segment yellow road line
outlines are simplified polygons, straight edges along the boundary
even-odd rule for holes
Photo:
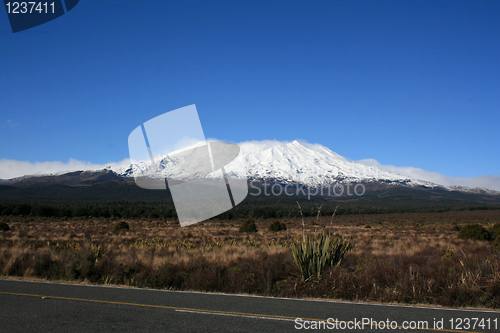
[[[227,315],[263,319],[268,319],[287,320],[295,321],[298,317],[283,316],[275,315],[260,314],[237,312],[228,311],[212,310],[179,307],[147,304],[123,302],[89,299],[55,296],[20,293],[6,292],[0,292],[0,294],[21,296],[36,297],[46,299],[55,299],[86,302],[112,304],[145,307],[167,309],[175,310],[185,312],[209,314]],[[481,333],[483,332],[478,332],[458,330],[438,329],[432,328],[421,328],[421,330],[444,332],[466,333]],[[301,318],[304,321],[321,321],[326,322],[327,320],[323,319]],[[337,322],[346,323],[353,321],[339,321]],[[404,329],[401,325],[396,328]]]
[[[67,297],[53,296],[44,295],[28,294],[20,293],[4,292],[0,292],[2,294],[22,296],[37,297],[47,299],[57,299],[77,301],[81,301],[99,303],[113,304],[135,306],[167,309],[178,310],[192,311],[217,313],[230,314],[243,315],[254,316],[267,317],[289,319],[294,319],[297,317],[291,317],[274,315],[258,314],[254,314],[238,312],[211,310],[188,308],[170,306],[158,305],[145,304],[111,301],[88,299],[84,299]],[[304,319],[307,320],[319,320],[317,319]]]

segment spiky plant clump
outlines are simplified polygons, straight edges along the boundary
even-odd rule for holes
[[[292,241],[291,246],[294,261],[296,264],[304,281],[313,277],[320,278],[325,267],[332,267],[340,264],[345,254],[352,249],[349,241],[337,237],[333,238],[323,233],[321,233],[315,236],[311,235],[303,236],[302,242],[298,242],[296,239]]]

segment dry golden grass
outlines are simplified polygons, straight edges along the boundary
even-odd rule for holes
[[[208,221],[181,228],[176,221],[163,222],[152,220],[127,220],[131,230],[125,231],[115,231],[114,226],[118,221],[103,219],[75,220],[66,221],[32,217],[24,218],[11,218],[8,222],[12,231],[0,233],[0,248],[64,248],[68,246],[82,246],[86,244],[100,244],[118,253],[117,258],[125,263],[131,255],[129,250],[132,246],[137,253],[137,260],[146,261],[151,246],[167,250],[153,255],[155,266],[163,264],[167,261],[174,263],[191,261],[194,256],[202,256],[211,262],[227,263],[242,257],[251,257],[257,248],[262,248],[271,253],[289,250],[284,246],[294,237],[300,238],[303,233],[300,218],[280,220],[287,225],[287,231],[275,232],[266,231],[268,227],[275,219],[255,221],[259,232],[253,233],[239,233],[239,221]],[[405,214],[362,215],[336,216],[331,231],[329,217],[313,217],[305,219],[305,233],[312,233],[321,231],[330,232],[352,240],[357,253],[376,255],[414,255],[421,251],[423,247],[435,249],[439,253],[450,248],[459,253],[465,242],[457,239],[457,231],[452,229],[453,224],[480,223],[489,228],[500,221],[500,211],[464,211],[460,212]],[[490,244],[478,242],[486,248]]]
[[[181,228],[176,221],[138,220],[127,220],[131,230],[114,231],[114,226],[121,220],[95,219],[66,221],[62,220],[31,217],[9,217],[2,220],[10,225],[11,231],[0,232],[0,275],[86,281],[97,283],[113,283],[146,287],[253,293],[279,296],[337,298],[370,301],[435,304],[454,306],[476,306],[497,307],[500,302],[500,276],[498,262],[490,242],[459,240],[453,226],[479,222],[488,229],[500,221],[500,211],[478,211],[457,212],[336,216],[330,231],[330,216],[305,218],[305,231],[300,218],[281,219],[287,226],[287,231],[269,232],[268,226],[278,219],[256,220],[258,233],[239,233],[240,220],[221,221],[213,220]],[[303,233],[314,233],[323,231],[350,239],[355,249],[347,254],[341,267],[331,269],[324,278],[311,284],[302,283],[293,262],[289,245],[292,238],[301,238]],[[470,272],[459,262],[465,259],[462,250],[472,262]],[[470,281],[470,276],[478,276],[477,281]],[[486,288],[477,288],[480,281]]]

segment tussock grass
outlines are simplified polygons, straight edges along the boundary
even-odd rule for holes
[[[477,222],[489,230],[500,221],[500,211],[490,210],[419,214],[339,215],[332,221],[331,216],[317,216],[280,219],[288,228],[280,232],[268,231],[269,221],[260,219],[255,220],[257,232],[239,233],[241,220],[215,220],[180,228],[176,221],[144,220],[126,220],[130,227],[128,232],[115,231],[114,226],[121,221],[106,219],[69,220],[26,217],[5,217],[0,222],[9,223],[10,230],[0,232],[0,274],[6,276],[27,277],[156,288],[244,293],[290,297],[313,297],[361,301],[394,302],[409,304],[428,304],[458,307],[473,306],[496,308],[500,307],[500,247],[493,246],[492,242],[457,238],[458,231],[452,228]],[[319,279],[302,279],[301,273],[294,263],[291,248],[292,240],[321,233],[335,237],[340,235],[352,244],[353,250],[345,254],[341,265],[325,266]],[[373,226],[367,230],[364,225]]]

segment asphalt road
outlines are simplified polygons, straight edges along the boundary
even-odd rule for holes
[[[382,332],[391,331],[414,332],[500,332],[500,311],[479,311],[396,306],[325,301],[286,299],[279,298],[141,289],[7,280],[0,280],[0,332],[288,332],[301,331],[319,331],[313,328],[326,327],[326,331],[349,332]],[[409,327],[419,326],[425,329],[405,329]]]

